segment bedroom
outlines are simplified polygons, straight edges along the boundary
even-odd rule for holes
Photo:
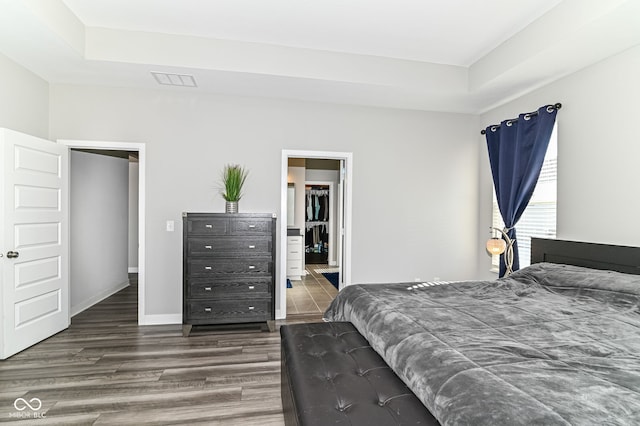
[[[208,93],[178,88],[156,88],[108,87],[71,79],[49,82],[12,60],[6,49],[0,61],[3,77],[0,125],[48,139],[77,139],[125,141],[146,143],[149,157],[147,176],[147,281],[155,290],[145,298],[148,321],[173,321],[180,316],[181,281],[180,234],[164,232],[165,220],[179,221],[182,211],[223,211],[223,202],[213,187],[223,163],[242,162],[252,171],[241,207],[242,211],[279,212],[281,150],[294,149],[352,152],[354,157],[352,260],[352,282],[412,281],[415,277],[451,279],[490,278],[489,259],[482,249],[491,219],[491,182],[481,128],[547,103],[563,102],[559,118],[558,238],[640,246],[640,231],[635,219],[640,216],[640,199],[635,194],[633,182],[640,182],[640,148],[634,123],[640,97],[640,51],[637,32],[612,42],[613,50],[583,60],[579,66],[524,82],[516,98],[503,96],[480,107],[470,103],[462,111],[446,112],[433,107],[426,110],[277,98],[259,92],[234,94]],[[601,10],[604,21],[633,2],[612,2],[609,10]],[[561,2],[559,19],[578,6],[576,2]],[[581,31],[564,23],[559,40]],[[391,178],[399,175],[405,184],[399,195]],[[522,60],[520,66],[536,65],[533,54],[530,61]],[[569,50],[564,60],[574,59],[569,44],[562,47]],[[256,82],[246,81],[247,92]],[[383,259],[371,266],[370,258]],[[398,210],[396,196],[404,208]]]

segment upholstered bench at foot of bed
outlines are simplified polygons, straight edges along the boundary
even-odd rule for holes
[[[282,342],[282,400],[286,425],[320,426],[333,425],[371,426],[376,425],[439,425],[437,421],[404,383],[400,380],[351,323],[343,322],[330,322],[287,325],[282,326],[280,330]]]

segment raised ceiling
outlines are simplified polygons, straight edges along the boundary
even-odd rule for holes
[[[171,90],[194,94],[209,92],[362,105],[470,113],[480,113],[552,81],[640,43],[640,0],[585,1],[581,0],[337,0],[308,1],[295,0],[0,0],[0,51],[52,84],[82,84]],[[158,86],[150,71],[193,75],[199,87]]]
[[[451,65],[468,66],[549,10],[558,4],[561,0],[517,1],[508,0],[490,1],[458,0],[453,1],[397,0],[332,0],[312,1],[290,0],[219,0],[213,1],[191,0],[63,0],[85,26],[134,31],[139,31],[268,44],[317,50],[405,59]]]

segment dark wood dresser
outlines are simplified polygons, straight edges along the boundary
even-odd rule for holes
[[[187,213],[183,213],[183,335],[188,336],[193,325],[204,325],[264,322],[269,329],[273,331],[275,316],[275,250],[276,220],[273,214]]]

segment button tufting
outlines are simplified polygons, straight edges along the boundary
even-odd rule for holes
[[[345,405],[338,405],[336,408],[338,411],[343,412],[347,411],[351,406],[353,404],[349,404]]]
[[[388,412],[400,424],[438,425],[437,421],[431,416],[419,400],[410,393],[398,407],[402,407],[402,412],[396,411],[396,406],[391,402],[400,396],[398,390],[404,389],[403,384],[368,344],[359,335],[351,323],[320,323],[304,326],[315,332],[313,338],[307,340],[299,334],[295,334],[296,329],[302,330],[303,325],[286,325],[281,328],[284,355],[282,367],[287,373],[287,382],[291,390],[291,396],[283,393],[283,403],[294,395],[300,395],[305,404],[295,405],[292,400],[290,406],[295,407],[293,415],[300,420],[300,424],[319,425],[333,424],[337,420],[346,421],[353,425],[364,426],[388,424]],[[323,420],[316,417],[320,410],[325,410],[326,416]],[[337,339],[324,339],[332,333]],[[331,327],[339,332],[330,332]],[[333,410],[333,417],[327,412]],[[376,405],[383,410],[374,409]],[[380,374],[371,374],[379,370]],[[299,365],[296,361],[303,361]]]
[[[327,372],[325,378],[327,381],[331,381],[335,379],[337,377],[338,373],[334,372]]]

